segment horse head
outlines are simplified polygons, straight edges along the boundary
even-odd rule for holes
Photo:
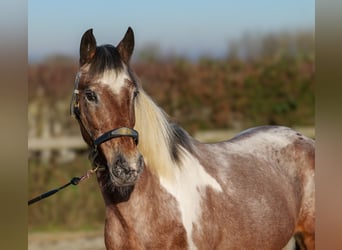
[[[76,79],[75,88],[71,105],[71,110],[78,120],[83,138],[88,145],[93,149],[93,161],[102,167],[101,175],[103,175],[107,178],[106,185],[113,187],[122,187],[134,185],[138,179],[143,169],[144,163],[142,155],[137,149],[138,137],[138,132],[133,129],[135,124],[134,103],[139,93],[139,88],[130,69],[129,64],[134,46],[134,35],[132,29],[129,27],[124,37],[117,46],[107,45],[97,46],[95,38],[91,29],[85,32],[81,40],[80,48],[79,71]]]

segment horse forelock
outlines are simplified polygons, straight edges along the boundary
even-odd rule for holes
[[[120,55],[118,51],[115,46],[109,45],[104,45],[97,48],[96,53],[94,57],[90,63],[81,66],[80,71],[84,77],[80,85],[86,86],[90,83],[95,84],[103,84],[109,86],[112,91],[116,94],[119,94],[122,87],[127,86],[127,82],[128,83],[138,89],[138,85],[134,74],[129,65],[126,65],[121,59]]]
[[[123,63],[121,59],[120,55],[118,51],[115,46],[109,45],[103,45],[96,48],[96,52],[94,57],[92,60],[90,65],[88,74],[92,75],[93,76],[104,73],[104,72],[109,70],[111,71],[115,71],[116,73],[120,72],[123,68]]]

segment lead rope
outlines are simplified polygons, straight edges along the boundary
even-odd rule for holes
[[[30,205],[41,200],[46,198],[50,196],[67,187],[72,184],[73,185],[77,185],[81,182],[90,178],[90,176],[96,172],[99,168],[98,164],[96,167],[96,168],[88,170],[83,176],[79,177],[73,177],[69,182],[62,186],[58,188],[51,190],[36,197],[28,201],[28,205]]]

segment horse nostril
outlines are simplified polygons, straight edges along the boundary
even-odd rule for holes
[[[114,166],[117,167],[121,168],[126,173],[128,173],[130,170],[129,165],[125,158],[121,155],[118,155],[114,163]]]
[[[140,175],[143,170],[144,166],[144,160],[142,156],[140,154],[138,157],[135,161],[131,162],[127,161],[127,160],[123,155],[119,154],[115,159],[112,166],[110,168],[109,166],[109,171],[112,175],[117,177],[123,180],[131,179],[135,179],[136,178]]]
[[[144,161],[143,157],[139,154],[132,158],[125,158],[123,154],[118,154],[114,159],[110,165],[108,165],[109,176],[113,182],[119,185],[126,185],[130,184],[131,185],[135,183],[142,172],[144,167]]]
[[[115,160],[114,164],[117,165],[121,165],[124,161],[124,157],[123,159],[122,155],[118,155]]]

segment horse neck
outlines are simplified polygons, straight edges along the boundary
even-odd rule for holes
[[[153,173],[160,177],[172,178],[175,163],[170,152],[171,137],[173,133],[172,128],[168,121],[167,116],[150,98],[144,91],[141,90],[135,104],[135,128],[139,133],[139,143],[138,148],[144,157],[145,163]]]
[[[147,244],[155,244],[159,239],[158,234],[148,232],[169,232],[171,228],[176,228],[175,232],[184,240],[184,244],[186,243],[184,239],[185,231],[181,226],[180,215],[178,209],[178,205],[175,199],[167,192],[162,187],[156,175],[152,174],[149,168],[145,168],[130,194],[129,202],[113,202],[118,199],[115,198],[115,194],[102,192],[105,198],[106,210],[106,217],[105,234],[106,244],[116,246],[115,249],[145,249],[143,242]],[[112,238],[113,233],[114,234],[118,237]],[[156,214],[159,216],[156,221]]]

